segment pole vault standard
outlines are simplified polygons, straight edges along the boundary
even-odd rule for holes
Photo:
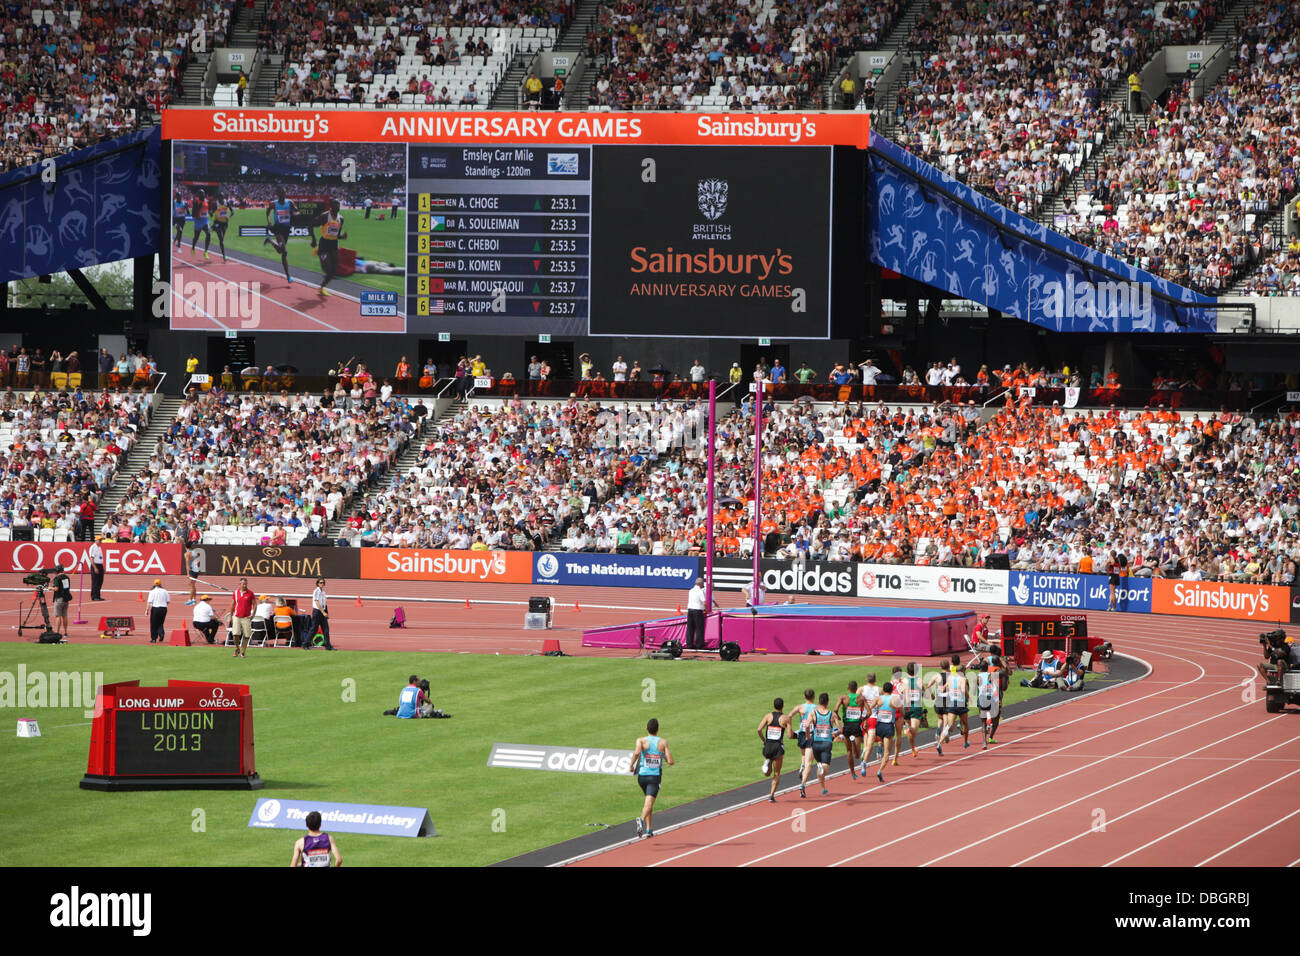
[[[708,407],[707,471],[705,588],[706,588],[705,611],[706,617],[713,609],[714,514],[715,486],[714,488],[716,435],[716,380],[710,379],[708,386],[709,402]]]
[[[750,597],[751,605],[760,604],[760,582],[761,578],[760,561],[762,552],[761,543],[762,499],[762,428],[764,381],[760,379],[756,384],[755,403],[755,444],[754,477],[753,540],[753,570]]]

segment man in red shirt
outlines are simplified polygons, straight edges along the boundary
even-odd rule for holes
[[[235,645],[234,658],[246,657],[246,650],[251,634],[251,620],[255,602],[255,595],[248,587],[246,578],[241,578],[237,587],[232,596],[231,625],[230,634]]]

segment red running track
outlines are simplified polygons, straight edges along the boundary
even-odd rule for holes
[[[978,730],[968,751],[950,747],[943,758],[927,747],[886,775],[885,785],[832,777],[829,797],[782,792],[775,806],[759,801],[712,818],[660,831],[650,840],[628,844],[580,862],[584,865],[719,866],[865,865],[882,848],[916,865],[1285,866],[1300,864],[1300,713],[1265,714],[1258,674],[1260,624],[1093,612],[1089,629],[1152,668],[1147,677],[1002,723],[998,744],[983,752]],[[330,583],[332,638],[342,650],[536,654],[545,638],[558,638],[565,653],[625,657],[627,652],[581,648],[581,628],[673,614],[681,597],[672,591],[336,580]],[[139,599],[153,579],[116,574],[105,583],[106,602],[82,605],[87,624],[70,627],[72,643],[99,642],[96,624],[100,615],[134,614],[138,630],[122,643],[147,643],[147,611]],[[30,596],[18,574],[0,575],[0,636],[16,641],[17,599]],[[555,630],[523,631],[527,596],[548,593],[558,600]],[[187,579],[173,574],[163,579],[173,596],[168,630],[189,619]],[[309,598],[312,581],[300,579],[253,579],[258,592]],[[235,577],[204,576],[200,584],[224,617]],[[821,658],[811,663],[855,668],[897,662],[897,658]],[[392,631],[386,626],[395,605],[404,605],[412,626]],[[746,656],[738,666],[770,660],[811,662],[806,656]],[[829,603],[907,604],[891,600],[825,601]],[[720,604],[735,606],[739,596],[719,593]]]
[[[778,803],[756,802],[575,863],[602,866],[860,866],[879,861],[878,850],[916,866],[1286,866],[1300,863],[1296,792],[1300,782],[1300,721],[1295,714],[1266,715],[1257,671],[1259,625],[1148,617],[1125,619],[1118,649],[1147,663],[1151,672],[1143,679],[1004,722],[995,745],[984,751],[977,732],[968,751],[951,745],[941,757],[930,747],[888,769],[884,783],[833,777],[827,798],[812,786],[805,800],[795,790],[778,793]]]

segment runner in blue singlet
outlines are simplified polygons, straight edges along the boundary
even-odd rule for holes
[[[647,736],[637,739],[631,761],[631,772],[637,775],[638,782],[645,796],[642,812],[636,821],[637,837],[653,837],[652,817],[654,802],[660,790],[663,764],[674,765],[667,741],[657,736],[659,727],[657,719],[651,718],[647,724]]]
[[[839,718],[829,707],[829,695],[824,692],[819,696],[817,707],[812,710],[807,720],[808,736],[810,740],[812,760],[805,764],[801,778],[801,797],[806,797],[805,787],[811,772],[812,764],[817,763],[819,780],[822,787],[822,795],[827,795],[826,781],[831,759],[834,738],[839,725]]]
[[[188,205],[183,198],[180,191],[176,191],[173,203],[174,248],[179,249],[183,246],[183,231],[188,218]]]
[[[878,780],[883,782],[883,768],[890,757],[892,752],[896,754],[897,742],[895,730],[902,706],[901,696],[894,693],[894,683],[887,682],[883,685],[881,696],[877,698],[876,715],[876,734],[881,743],[881,756],[878,764],[877,773]]]
[[[287,246],[291,233],[292,220],[296,210],[293,202],[287,199],[283,187],[278,187],[277,198],[267,205],[267,221],[268,235],[264,240],[264,244],[271,244],[281,256],[283,270],[290,286],[293,282],[287,259]],[[314,249],[316,245],[313,228],[311,245]]]

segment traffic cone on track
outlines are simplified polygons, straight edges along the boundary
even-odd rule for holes
[[[465,600],[465,609],[470,611],[471,607],[471,603],[470,601],[467,597]]]
[[[360,607],[364,606],[360,594],[356,598],[355,606]]]
[[[574,612],[576,612],[580,613],[581,610],[579,604],[575,601],[574,607],[573,608]]]
[[[138,602],[142,603],[145,602],[145,594],[142,592],[138,592]]]

